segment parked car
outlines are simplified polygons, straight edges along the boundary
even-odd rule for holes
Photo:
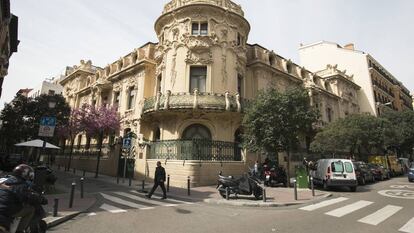
[[[408,178],[409,182],[414,182],[414,162],[409,169],[408,172]]]
[[[389,179],[390,177],[389,171],[383,166],[378,164],[372,163],[368,163],[368,168],[370,169],[374,176],[375,180],[378,180],[383,181],[385,179]]]
[[[404,171],[404,174],[407,174],[410,168],[410,163],[408,158],[400,158],[398,159],[402,166]]]
[[[358,182],[357,181],[355,172],[354,167],[351,160],[343,159],[321,159],[317,161],[316,166],[312,167],[311,175],[315,184],[323,186],[324,189],[328,189],[330,187],[344,186],[349,187],[351,191],[356,192]]]
[[[375,182],[375,178],[372,171],[370,170],[365,162],[359,161],[355,161],[357,162],[353,162],[357,179],[358,180],[358,184],[363,185],[364,185],[368,182]]]

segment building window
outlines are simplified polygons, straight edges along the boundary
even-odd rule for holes
[[[238,73],[237,82],[237,90],[240,95],[241,97],[242,95],[244,90],[243,85],[243,76],[239,74]]]
[[[53,90],[49,90],[48,93],[48,95],[55,95],[55,91]]]
[[[162,91],[161,90],[162,84],[161,86],[162,80],[162,75],[159,75],[157,79],[158,84],[157,91],[158,93]]]
[[[135,105],[136,91],[134,87],[130,87],[132,88],[129,88],[128,95],[127,109],[133,109]]]
[[[196,88],[200,91],[198,92],[206,92],[206,85],[207,67],[205,66],[202,66],[198,67],[191,67],[190,70],[190,92],[192,93]]]
[[[194,124],[192,125],[191,125],[184,130],[182,137],[182,139],[187,140],[198,139],[202,139],[211,140],[211,134],[209,129],[203,125],[199,124]]]
[[[328,122],[332,122],[332,109],[331,108],[327,108],[326,110]]]
[[[292,73],[292,65],[289,63],[286,65],[287,71],[289,74]]]
[[[244,44],[244,39],[239,32],[238,34],[237,32],[237,45],[240,46]]]
[[[116,109],[117,111],[119,107],[120,97],[120,92],[115,92],[114,95],[114,100],[113,104]]]
[[[271,55],[269,57],[269,64],[272,66],[276,65],[275,64],[275,57]]]
[[[192,25],[192,35],[199,35],[204,36],[208,35],[208,23],[206,22],[193,22]]]
[[[102,96],[102,106],[106,107],[108,104],[108,96],[104,96],[103,98]]]
[[[96,97],[93,97],[92,102],[92,106],[95,107],[97,102],[95,98]]]
[[[154,131],[153,141],[160,141],[161,136],[160,129],[158,126]]]

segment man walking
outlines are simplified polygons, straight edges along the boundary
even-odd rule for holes
[[[165,171],[165,169],[161,166],[161,162],[159,161],[158,160],[157,165],[155,172],[154,181],[154,185],[153,187],[147,196],[149,198],[151,198],[152,195],[158,186],[160,186],[163,192],[163,196],[162,199],[166,199],[167,198],[166,194],[166,190],[164,184],[166,176]]]

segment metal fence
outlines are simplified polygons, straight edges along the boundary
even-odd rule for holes
[[[192,140],[173,140],[152,142],[150,145],[150,152],[149,159],[159,159],[182,160],[194,160],[217,161],[241,161],[241,147],[238,143],[230,142],[219,141],[205,140],[194,139]]]

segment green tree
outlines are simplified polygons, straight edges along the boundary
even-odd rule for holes
[[[385,144],[386,148],[390,149],[397,152],[398,156],[406,155],[408,154],[412,154],[412,149],[414,146],[414,111],[406,111],[400,112],[394,111],[388,110],[390,111],[384,111],[384,113],[381,117],[389,122],[390,127],[387,128],[385,136]]]
[[[290,154],[298,143],[300,138],[304,136],[310,132],[313,124],[317,119],[317,112],[311,108],[308,93],[302,88],[290,89],[283,93],[274,89],[270,89],[260,92],[257,97],[246,110],[243,121],[244,135],[244,143],[248,150],[255,152],[261,151],[268,152],[287,151],[288,180],[289,178]]]
[[[357,155],[359,159],[364,159],[364,155],[375,153],[385,154],[384,139],[390,126],[388,120],[377,118],[373,116],[365,114],[355,114],[342,119],[340,119],[330,124],[318,132],[314,140],[311,144],[311,150],[316,152],[327,153],[340,153],[338,154],[348,153],[353,156]]]

